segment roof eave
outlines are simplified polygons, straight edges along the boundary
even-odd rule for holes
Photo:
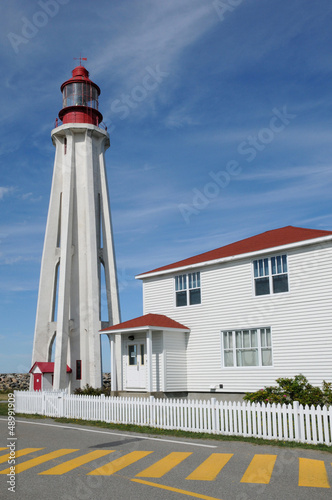
[[[322,243],[328,241],[332,241],[332,235],[328,235],[322,237],[300,241],[272,247],[268,247],[268,248],[251,252],[210,260],[200,262],[177,267],[173,267],[168,269],[140,274],[135,276],[135,279],[143,279],[168,274],[185,270],[205,267],[227,262],[250,258],[268,253],[279,252],[284,250]]]
[[[176,328],[172,327],[150,326],[142,326],[140,327],[134,327],[115,329],[104,329],[100,331],[99,330],[99,334],[105,334],[118,333],[125,334],[137,332],[146,332],[150,330],[155,331],[163,331],[184,332],[190,332],[190,328]]]

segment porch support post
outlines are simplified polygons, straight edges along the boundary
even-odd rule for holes
[[[152,392],[153,385],[152,368],[152,330],[148,329],[146,336],[147,354],[148,375],[147,382],[147,392]]]
[[[116,391],[117,386],[116,381],[116,364],[115,347],[115,343],[114,334],[109,334],[110,345],[111,355],[111,391]]]

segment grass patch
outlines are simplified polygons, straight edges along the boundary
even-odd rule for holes
[[[101,421],[93,421],[76,419],[58,418],[52,418],[54,422],[87,426],[91,426],[105,429],[146,434],[152,436],[170,436],[179,438],[212,440],[219,441],[233,441],[250,443],[256,445],[265,445],[286,448],[292,448],[309,449],[327,452],[332,454],[332,446],[323,445],[323,444],[314,445],[303,443],[256,438],[239,436],[235,435],[233,436],[191,432],[187,431],[177,430],[160,429],[152,427],[129,424],[121,424],[109,423]],[[50,417],[41,416],[36,414],[32,415],[28,414],[17,414],[16,417],[30,418],[35,419],[49,419]],[[1,411],[1,406],[8,406],[1,403],[0,408]]]
[[[0,406],[0,416],[8,416],[8,403],[1,403]]]

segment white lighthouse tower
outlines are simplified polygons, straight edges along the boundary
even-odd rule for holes
[[[41,268],[32,362],[31,388],[38,390],[67,388],[71,391],[87,384],[99,388],[102,384],[101,347],[99,331],[103,327],[118,323],[120,319],[117,282],[108,191],[104,155],[110,144],[108,132],[100,127],[102,116],[98,109],[99,87],[89,79],[89,73],[81,64],[72,71],[72,78],[62,84],[63,106],[58,115],[63,124],[52,130],[52,140],[56,149],[51,193]],[[103,281],[106,285],[108,321],[101,322],[101,290]],[[54,341],[55,345],[54,363],[51,358]],[[105,281],[101,278],[104,272]]]

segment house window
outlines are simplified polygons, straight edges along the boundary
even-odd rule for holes
[[[145,364],[144,351],[144,344],[141,344],[140,347],[141,363],[141,365],[144,365]]]
[[[288,292],[288,280],[287,257],[286,255],[281,255],[272,257],[260,259],[253,261],[255,294],[257,296],[277,293]]]
[[[128,350],[129,364],[130,366],[137,365],[137,345],[135,344],[128,346]]]
[[[257,328],[255,329],[234,330],[222,331],[223,367],[237,367],[260,366],[272,366],[272,353],[271,330],[270,328]]]
[[[76,360],[76,380],[81,380],[82,376],[81,369],[82,371],[82,361],[80,360]]]
[[[193,273],[183,274],[175,277],[176,307],[199,304],[201,303],[200,277],[200,272],[195,272]]]

